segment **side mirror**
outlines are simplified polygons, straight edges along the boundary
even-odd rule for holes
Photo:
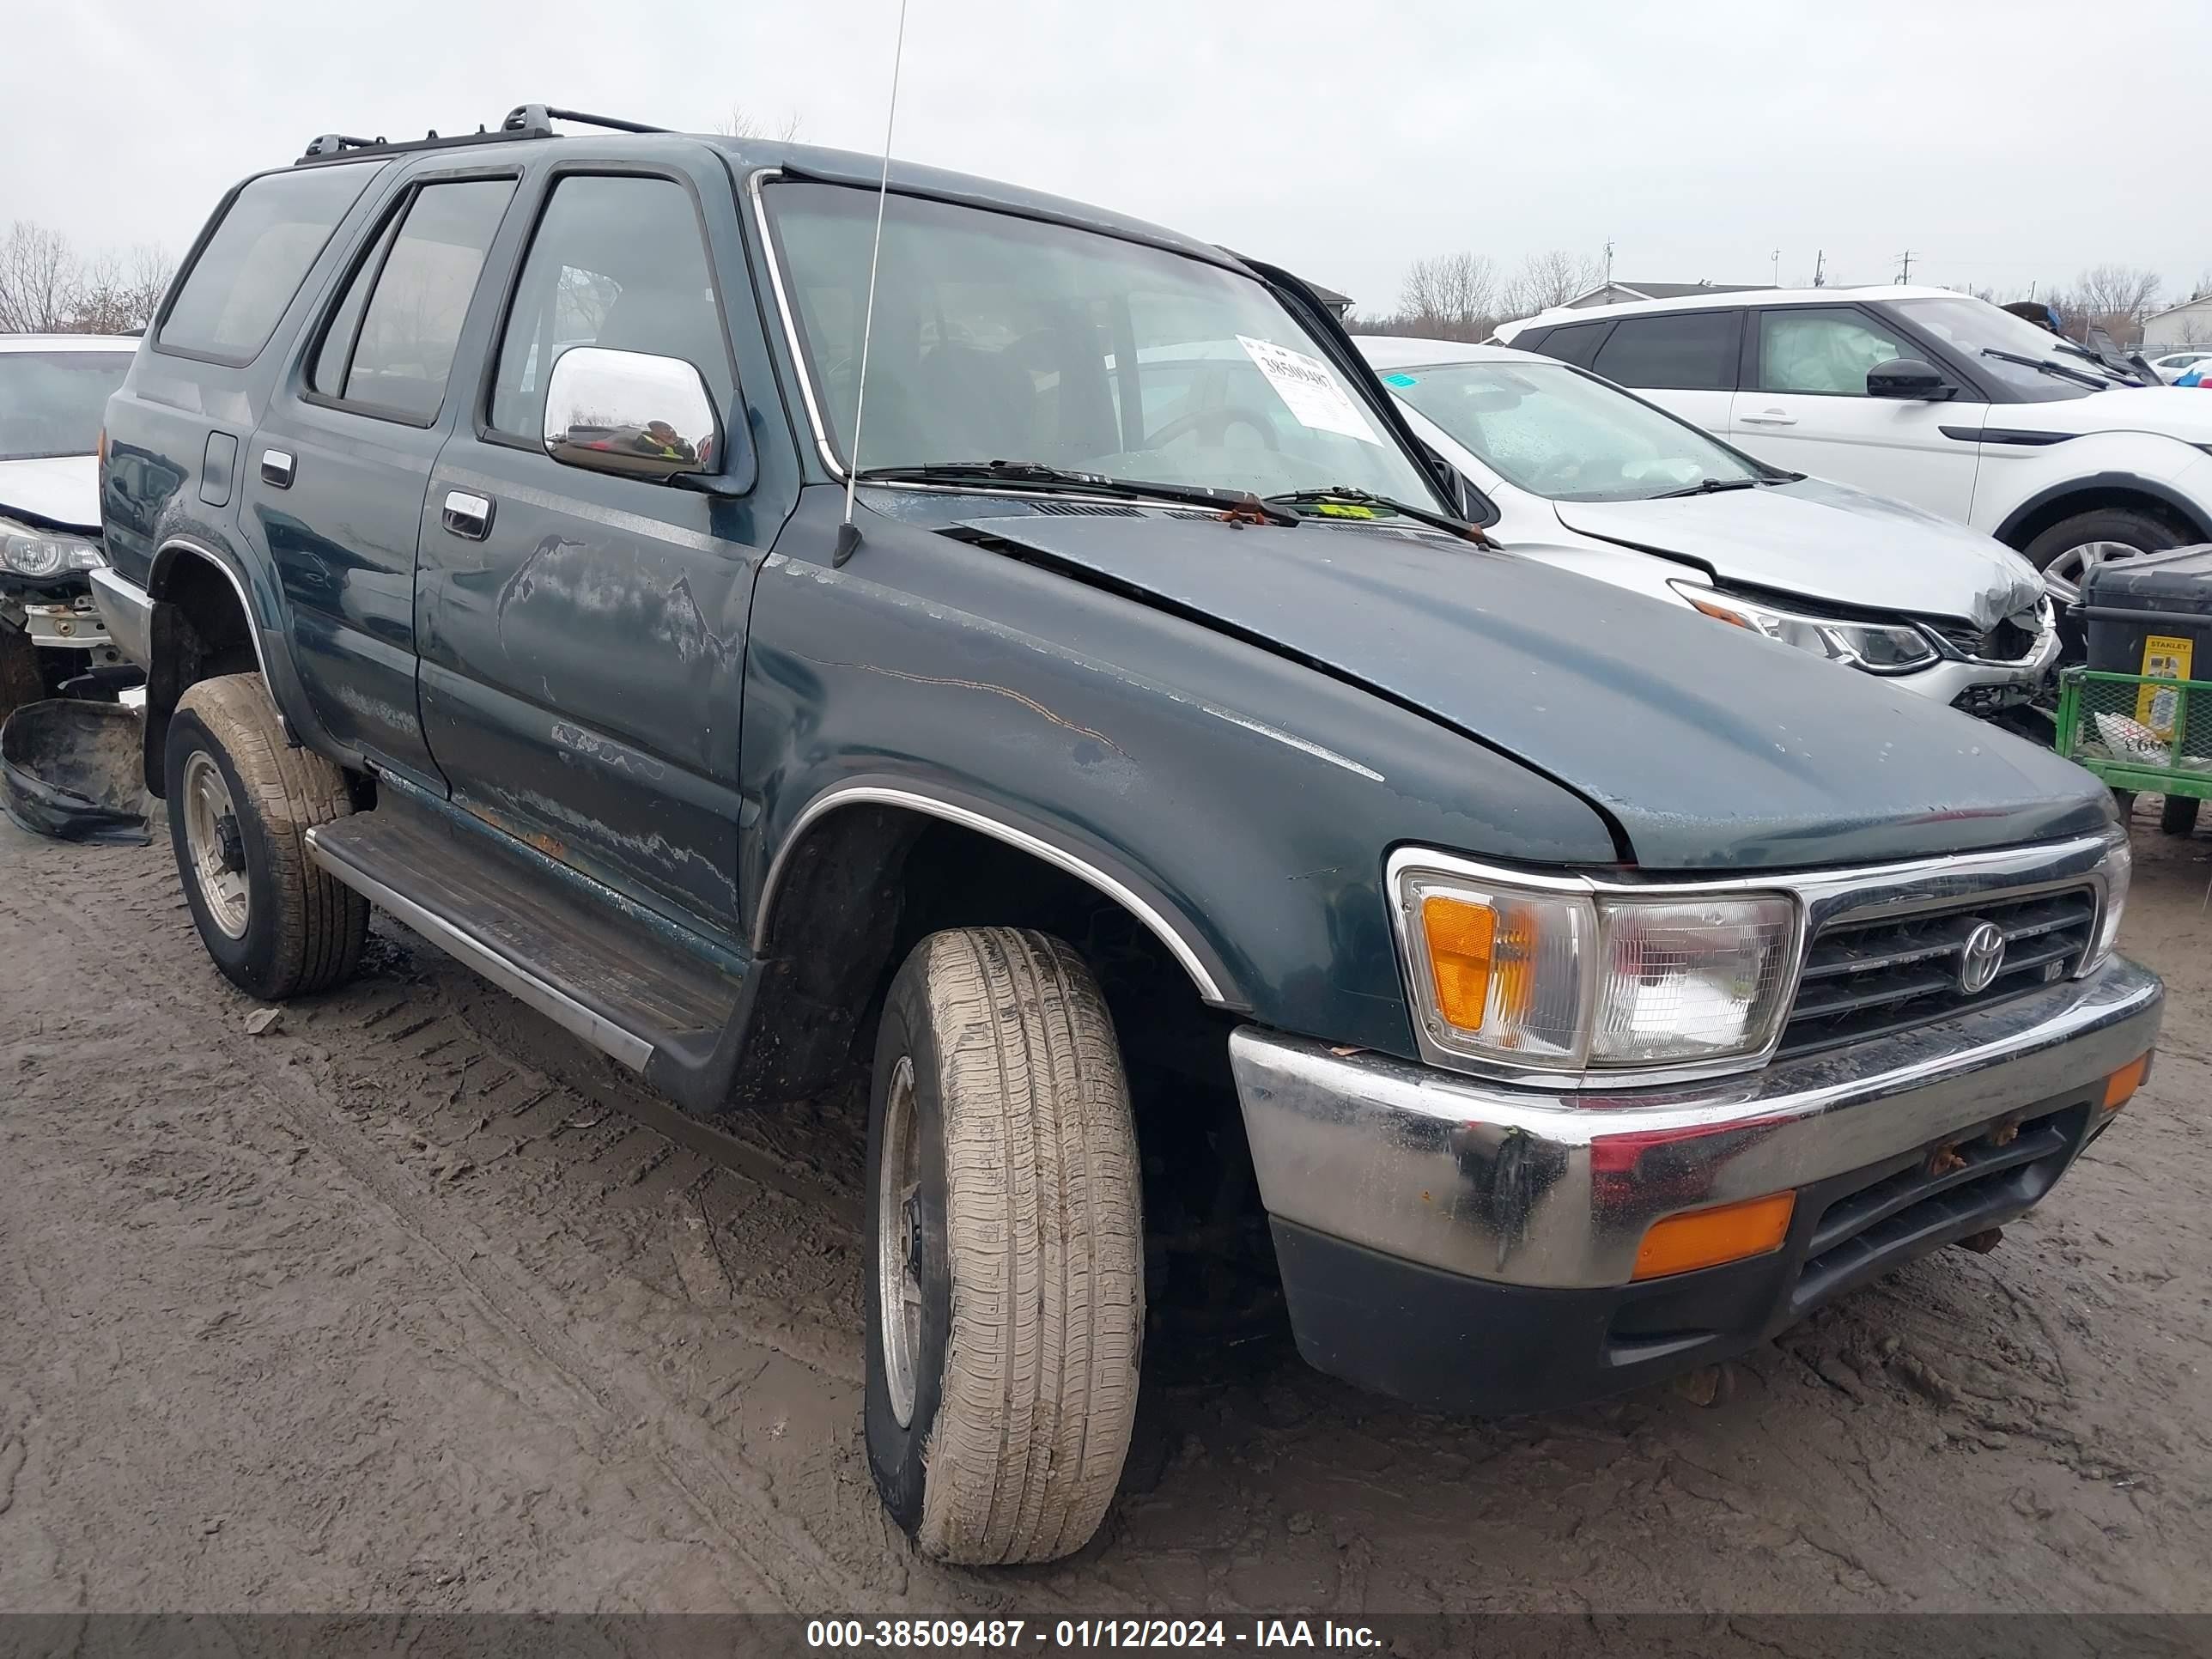
[[[653,481],[715,472],[721,462],[721,426],[702,377],[694,364],[680,359],[589,346],[576,346],[563,353],[552,366],[545,405],[544,447],[554,460],[580,468]]]
[[[1908,400],[1944,400],[1955,396],[1958,389],[1937,368],[1922,359],[1898,358],[1875,366],[1868,371],[1865,385],[1868,397]]]

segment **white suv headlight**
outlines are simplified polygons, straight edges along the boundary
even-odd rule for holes
[[[1443,1054],[1518,1073],[1562,1073],[1731,1070],[1759,1062],[1775,1046],[1796,981],[1802,927],[1799,901],[1786,893],[1701,892],[1656,886],[1645,896],[1492,873],[1457,861],[1413,852],[1393,860],[1392,881],[1399,938],[1427,1045]]]
[[[1668,584],[1702,614],[1848,665],[1879,674],[1909,672],[1936,660],[1941,653],[1922,629],[1907,623],[1874,623],[1838,619],[1748,600],[1697,583],[1673,580]]]
[[[106,564],[99,545],[83,538],[40,530],[9,520],[0,519],[0,574],[10,573],[39,580],[73,571],[85,571]]]

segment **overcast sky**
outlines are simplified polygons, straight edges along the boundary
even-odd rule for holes
[[[1832,282],[1888,281],[1910,247],[1916,280],[2020,290],[2105,260],[2152,267],[2174,291],[2212,270],[2212,200],[2205,193],[2212,7],[2206,0],[1797,4],[1796,0],[1355,4],[1297,0],[912,0],[896,149],[905,158],[1000,177],[1139,215],[1277,262],[1385,308],[1413,257],[1470,246],[1508,266],[1543,248],[1597,256],[1611,239],[1618,277],[1750,282],[1803,279],[1823,248]],[[897,1],[619,0],[301,5],[295,0],[8,0],[0,29],[0,222],[25,217],[62,229],[87,252],[154,241],[180,255],[221,191],[242,173],[289,160],[318,131],[410,136],[473,128],[526,100],[563,104],[680,128],[710,128],[738,106],[773,125],[796,115],[806,141],[872,150],[880,143]]]

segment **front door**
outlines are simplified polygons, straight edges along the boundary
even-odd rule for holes
[[[421,697],[428,741],[459,805],[641,904],[707,931],[737,932],[738,750],[745,633],[754,578],[775,526],[755,526],[752,506],[665,483],[586,470],[552,460],[543,443],[548,373],[563,351],[586,344],[684,360],[701,371],[725,422],[743,419],[714,273],[701,231],[703,213],[730,211],[729,181],[672,161],[666,173],[564,171],[550,177],[494,358],[481,430],[464,426],[441,454],[430,484],[416,603],[422,648]]]
[[[1966,390],[1952,401],[1875,398],[1866,395],[1867,370],[1896,358],[1923,358],[1923,350],[1858,307],[1800,306],[1754,310],[1747,343],[1743,387],[1735,397],[1731,439],[1743,448],[1775,465],[1843,483],[1962,522],[1969,519],[1986,406]]]
[[[290,615],[295,661],[316,714],[333,738],[384,768],[436,785],[416,707],[413,588],[419,529],[430,468],[450,422],[447,382],[465,317],[494,234],[516,185],[508,176],[427,179],[402,191],[352,268],[304,363],[276,392],[245,455],[242,526],[269,553]]]

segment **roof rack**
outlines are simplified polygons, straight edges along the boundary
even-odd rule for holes
[[[389,154],[554,137],[552,123],[558,120],[629,133],[647,134],[665,132],[665,128],[542,104],[526,104],[511,110],[495,131],[480,125],[475,132],[441,137],[434,129],[421,140],[392,142],[380,135],[372,139],[338,133],[323,133],[311,141],[294,165],[325,161],[365,154]]]

